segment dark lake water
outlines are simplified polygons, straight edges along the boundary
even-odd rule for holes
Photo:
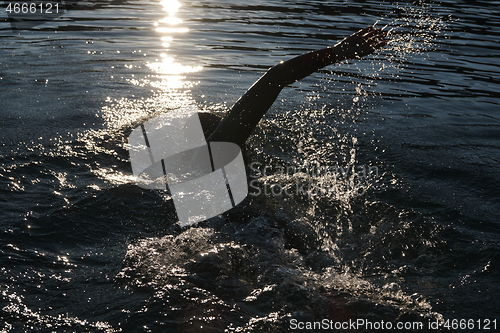
[[[392,324],[383,331],[404,332],[395,325],[422,322],[412,330],[436,332],[428,323],[439,323],[444,331],[461,331],[457,320],[466,319],[469,333],[500,326],[500,1],[459,0],[434,2],[344,1],[305,1],[279,0],[245,2],[237,0],[201,1],[107,1],[81,2],[65,15],[29,30],[12,31],[3,4],[0,23],[0,332],[298,332],[298,322],[340,323],[359,320]],[[234,210],[188,228],[180,229],[172,200],[165,192],[142,189],[134,184],[127,148],[128,134],[143,122],[175,108],[189,105],[222,115],[270,66],[306,51],[329,46],[361,28],[375,23],[389,30],[390,46],[365,59],[333,65],[285,89],[255,131],[246,148],[251,195]],[[361,325],[357,331],[369,332],[377,329]]]

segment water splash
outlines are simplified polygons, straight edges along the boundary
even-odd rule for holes
[[[284,165],[303,172],[262,174],[258,179],[261,186],[267,184],[271,195],[266,197],[268,204],[276,208],[280,207],[298,221],[302,221],[311,227],[319,243],[318,248],[335,261],[321,274],[321,285],[337,292],[345,292],[360,298],[403,308],[425,317],[440,318],[439,314],[433,312],[430,303],[418,293],[407,294],[405,287],[397,283],[402,275],[417,273],[420,269],[411,265],[421,255],[429,255],[440,245],[435,235],[437,228],[432,221],[424,220],[412,211],[396,210],[389,204],[383,204],[374,198],[374,193],[397,189],[400,182],[389,169],[367,160],[360,151],[366,148],[367,133],[355,132],[364,128],[359,125],[379,101],[378,83],[386,81],[397,81],[402,70],[417,57],[423,62],[437,47],[437,42],[446,28],[446,18],[435,13],[433,5],[417,3],[405,5],[397,5],[378,22],[376,26],[384,25],[389,32],[390,45],[366,61],[344,64],[341,71],[335,70],[311,91],[306,91],[308,101],[301,105],[290,108],[285,99],[281,102],[280,113],[269,115],[255,141],[265,149],[258,148],[253,152],[265,164],[273,166]],[[341,177],[337,174],[309,172],[316,167],[326,166],[344,170],[355,170],[359,167],[378,167],[378,173],[362,177],[356,171]],[[275,191],[278,195],[274,196],[271,187],[287,189],[294,194],[294,188],[304,185],[317,188],[301,196],[285,196],[282,191]],[[323,104],[329,97],[336,107],[328,107]],[[337,191],[325,191],[326,188],[335,188]],[[330,97],[332,89],[336,90],[334,97]],[[380,280],[376,277],[384,274],[385,278]]]
[[[3,332],[8,332],[17,331],[21,327],[28,328],[32,331],[56,331],[69,330],[73,331],[78,330],[86,331],[91,330],[91,331],[107,333],[121,332],[121,329],[115,329],[107,323],[98,321],[92,322],[62,314],[56,316],[52,315],[42,314],[38,309],[34,311],[22,302],[24,297],[14,292],[9,292],[9,286],[0,288],[0,295],[3,299],[3,302],[9,303],[3,307],[2,311],[8,315],[3,317],[4,321],[0,329]]]
[[[420,2],[416,4],[396,5],[395,10],[379,22],[381,25],[388,21],[383,28],[388,30],[390,40],[390,50],[394,57],[391,60],[399,58],[403,58],[407,55],[414,53],[418,53],[432,51],[437,47],[435,42],[442,32],[446,27],[445,18],[441,15],[436,15],[433,11],[434,9],[433,4],[428,4]]]

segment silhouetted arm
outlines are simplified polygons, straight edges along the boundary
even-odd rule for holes
[[[213,142],[220,141],[231,142],[241,145],[246,141],[260,120],[274,102],[283,88],[307,76],[324,67],[348,59],[354,59],[361,58],[388,44],[384,39],[387,34],[381,30],[370,26],[355,33],[334,46],[309,52],[278,64],[273,67],[254,83],[250,88],[235,104],[222,120],[207,140]]]

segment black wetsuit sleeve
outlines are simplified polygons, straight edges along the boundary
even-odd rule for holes
[[[324,67],[337,62],[343,60],[336,55],[333,48],[327,48],[319,50],[312,51],[280,63],[269,70],[251,86],[247,92],[240,98],[226,115],[209,138],[208,141],[214,142],[218,141],[231,142],[241,145],[246,141],[255,127],[274,102],[283,88],[288,85],[302,79],[307,76]]]

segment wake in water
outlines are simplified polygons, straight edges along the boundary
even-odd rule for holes
[[[377,193],[397,188],[398,180],[382,166],[360,164],[357,155],[360,148],[352,123],[361,117],[377,94],[371,90],[378,80],[397,80],[398,72],[405,61],[416,53],[429,51],[444,25],[442,19],[433,16],[428,5],[414,6],[399,6],[384,19],[392,37],[389,51],[358,70],[351,65],[358,83],[349,107],[346,100],[338,109],[331,110],[318,106],[323,100],[312,98],[313,103],[298,106],[302,110],[271,115],[251,142],[248,154],[251,196],[242,206],[190,229],[162,237],[144,239],[129,246],[124,267],[118,278],[135,287],[154,290],[155,294],[148,302],[151,311],[166,317],[165,327],[182,331],[189,329],[234,332],[289,332],[291,319],[306,322],[326,318],[336,321],[370,317],[373,321],[410,321],[426,323],[442,319],[423,296],[411,290],[402,277],[410,272],[424,272],[427,264],[432,264],[439,247],[439,227],[415,212],[398,209],[377,199]]]

